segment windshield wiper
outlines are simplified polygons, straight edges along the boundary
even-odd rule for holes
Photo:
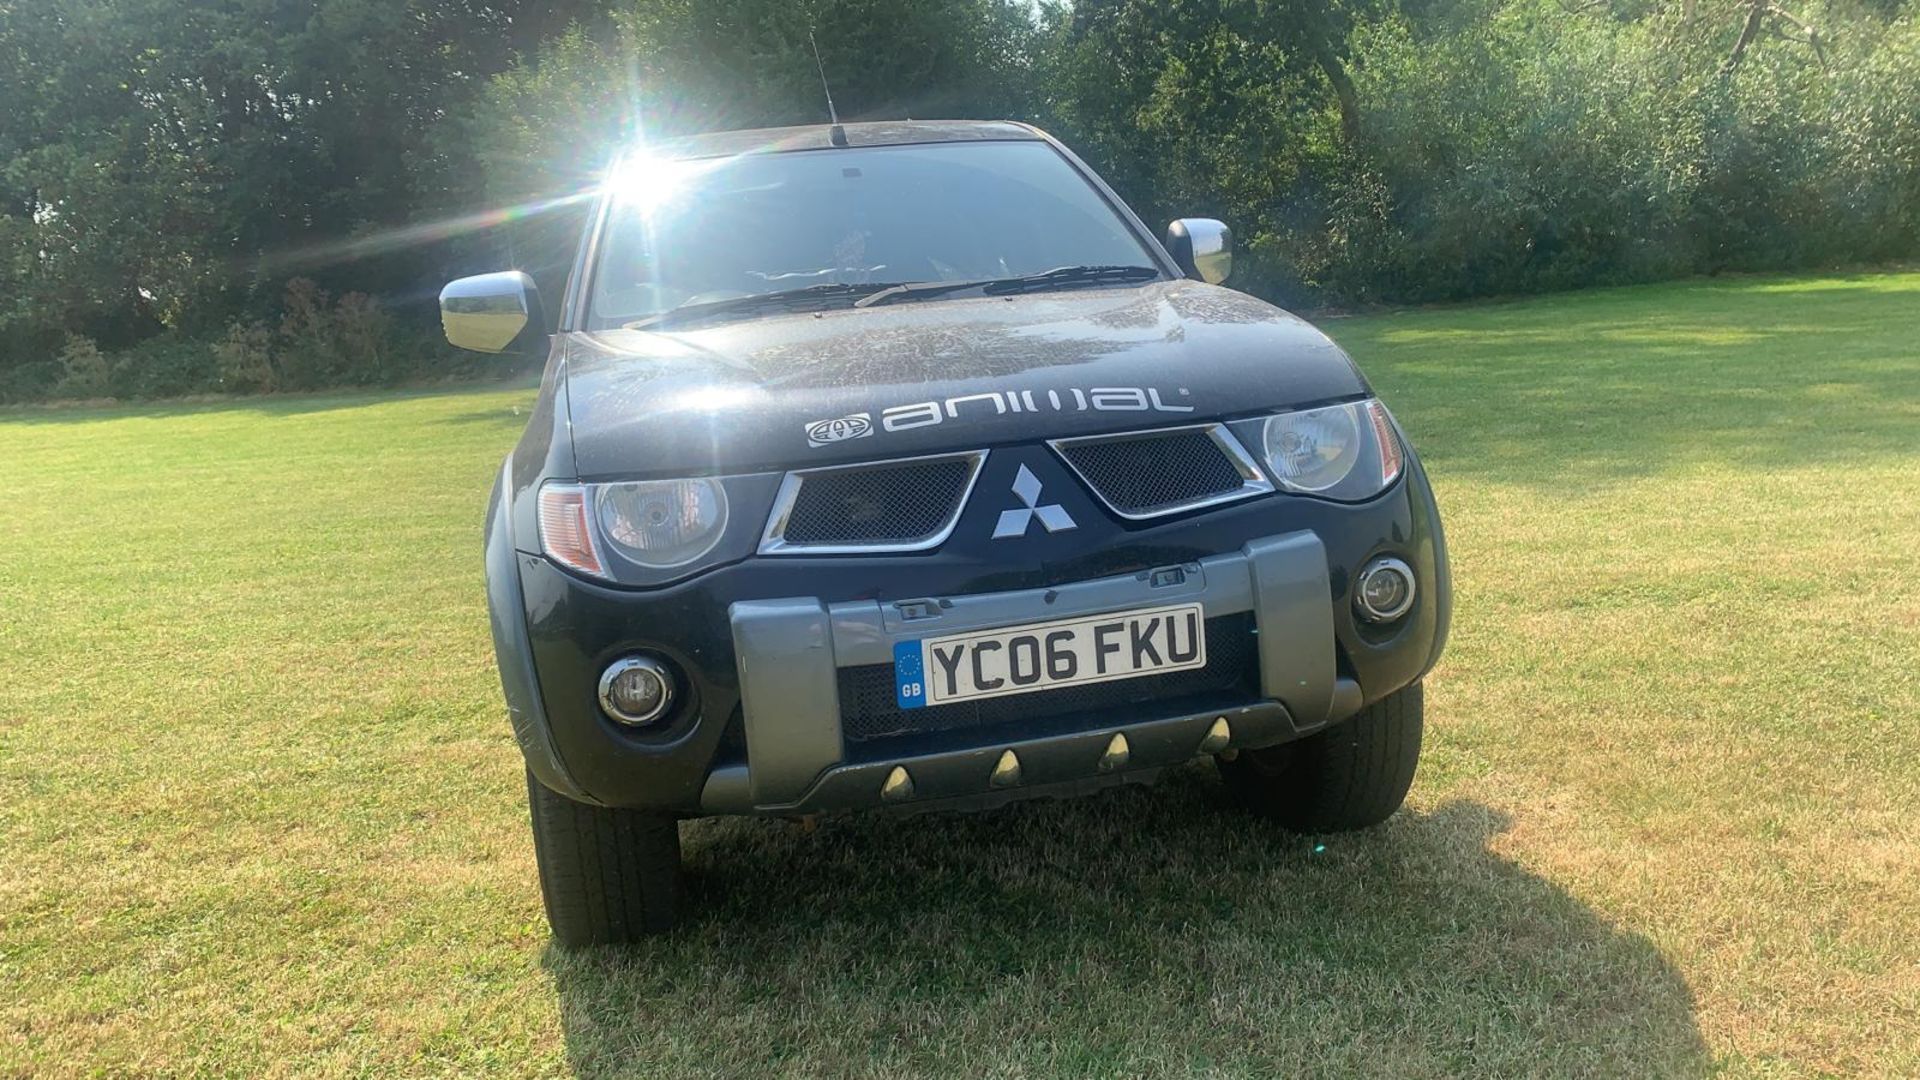
[[[1159,278],[1160,272],[1153,267],[1124,265],[1086,265],[1062,267],[1036,274],[1014,277],[961,281],[934,281],[899,284],[882,288],[856,301],[854,307],[866,307],[890,302],[897,299],[924,299],[970,289],[979,289],[989,295],[1001,295],[1086,284],[1124,283]]]
[[[1000,295],[1084,284],[1098,284],[1136,282],[1161,277],[1161,272],[1154,267],[1131,265],[1085,265],[1061,267],[1041,273],[997,280],[984,285],[983,292],[989,295]]]
[[[979,289],[992,296],[1082,285],[1134,282],[1160,277],[1160,271],[1152,267],[1125,265],[1085,265],[1062,267],[1030,275],[975,280],[848,284],[832,282],[699,303],[688,303],[625,325],[625,329],[644,330],[675,321],[758,310],[765,307],[778,307],[811,300],[824,300],[858,296],[852,306],[867,307],[902,299],[924,299],[970,289]]]
[[[886,282],[857,284],[829,282],[791,289],[773,291],[698,303],[683,304],[640,320],[624,324],[624,329],[645,330],[670,322],[741,312],[748,312],[767,307],[781,307],[812,300],[827,300],[849,297],[866,297],[877,289],[882,290],[898,286]]]
[[[896,284],[871,292],[855,302],[854,307],[861,308],[887,303],[896,299],[922,299],[962,290],[982,287],[992,282],[988,280],[926,281]]]

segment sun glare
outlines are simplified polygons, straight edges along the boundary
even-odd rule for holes
[[[708,162],[678,160],[660,157],[644,152],[638,152],[621,159],[610,171],[605,185],[618,205],[650,214],[669,202],[684,189],[690,180],[712,166]]]

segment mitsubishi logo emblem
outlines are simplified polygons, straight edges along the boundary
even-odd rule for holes
[[[1002,511],[991,538],[998,539],[1025,536],[1035,516],[1049,533],[1071,530],[1078,526],[1062,506],[1055,504],[1038,505],[1043,486],[1026,465],[1021,464],[1011,489],[1023,504],[1024,508]]]

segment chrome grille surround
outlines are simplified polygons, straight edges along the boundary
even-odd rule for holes
[[[826,555],[924,551],[937,547],[950,536],[966,506],[988,455],[986,450],[977,450],[789,471],[783,478],[757,552],[763,555]],[[899,473],[894,483],[911,483],[911,472],[925,473],[951,463],[964,467],[964,475],[950,495],[936,497],[950,503],[934,514],[925,506],[902,505],[899,501],[917,495],[910,489],[888,491],[886,473]],[[832,529],[836,494],[843,507],[858,495],[870,496],[865,500],[880,517],[860,524],[847,519],[842,535],[813,538],[791,538],[790,530],[816,534],[823,528]],[[909,535],[899,535],[897,528],[902,519],[918,522]],[[825,508],[807,503],[808,498],[825,498],[830,502]],[[882,519],[891,515],[897,526],[890,529]],[[809,483],[824,495],[809,496]],[[865,485],[865,491],[848,485]]]
[[[1106,507],[1126,520],[1147,520],[1271,493],[1276,488],[1255,459],[1222,423],[1208,423],[1103,435],[1050,440],[1049,445]]]

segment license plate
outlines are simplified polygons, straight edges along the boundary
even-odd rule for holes
[[[1069,686],[1114,681],[1206,666],[1204,612],[1198,603],[1044,622],[895,643],[897,703],[903,709],[1027,693]]]

